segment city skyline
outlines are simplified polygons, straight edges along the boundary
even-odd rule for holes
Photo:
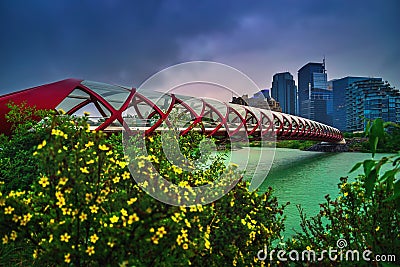
[[[328,80],[350,76],[381,77],[399,89],[400,51],[400,36],[396,25],[400,24],[400,18],[397,14],[400,5],[398,1],[346,1],[274,1],[249,3],[244,1],[164,1],[130,2],[106,1],[78,1],[58,2],[40,1],[28,2],[17,0],[0,2],[0,32],[2,39],[0,46],[0,94],[7,93],[67,78],[78,78],[137,87],[149,77],[159,71],[174,64],[195,60],[209,60],[229,65],[247,74],[261,89],[271,88],[273,74],[288,71],[298,80],[297,70],[309,62],[321,62],[325,56]],[[253,94],[245,89],[238,94]]]

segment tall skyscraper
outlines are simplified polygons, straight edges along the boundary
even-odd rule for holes
[[[275,100],[279,102],[282,109],[282,112],[294,115],[296,115],[296,111],[297,89],[295,85],[295,81],[293,80],[293,76],[288,72],[284,72],[282,73],[278,73],[273,76],[272,88],[271,89],[272,96]]]
[[[400,123],[400,92],[397,90],[391,87],[389,83],[383,82],[381,78],[372,78],[362,81],[356,81],[346,88],[346,131],[361,131],[365,130],[367,119],[372,120],[377,118],[381,118],[385,121],[391,122]]]
[[[298,92],[299,110],[300,116],[323,123],[330,125],[332,122],[333,105],[332,98],[332,91],[328,87],[327,76],[325,66],[325,60],[321,63],[308,63],[298,70]]]
[[[333,109],[332,122],[332,126],[342,131],[346,131],[346,88],[350,86],[353,83],[358,81],[367,80],[369,77],[346,77],[330,81],[332,85],[333,95]]]

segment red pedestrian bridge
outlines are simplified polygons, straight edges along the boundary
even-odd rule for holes
[[[10,135],[10,124],[5,120],[5,115],[9,110],[6,104],[11,101],[16,104],[24,102],[39,109],[63,110],[68,114],[82,115],[85,111],[90,113],[89,120],[92,129],[112,132],[124,130],[130,133],[140,131],[147,135],[172,128],[178,131],[183,135],[192,130],[196,130],[217,138],[228,138],[236,140],[246,139],[251,140],[271,140],[271,137],[280,140],[311,140],[335,143],[344,143],[343,135],[339,130],[327,125],[297,116],[268,110],[222,102],[216,100],[166,94],[153,91],[139,90],[128,87],[75,79],[68,79],[0,96],[0,132]]]

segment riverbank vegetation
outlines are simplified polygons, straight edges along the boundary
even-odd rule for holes
[[[382,121],[382,126],[384,130],[382,136],[379,140],[377,145],[376,152],[381,153],[397,153],[400,149],[400,125],[393,123],[389,122],[383,123]],[[367,138],[367,133],[363,132],[355,133],[350,133],[346,132],[348,133],[344,133],[344,137],[349,148],[349,151],[364,152],[371,153],[372,151],[368,137]]]
[[[308,218],[303,212],[302,208],[298,207],[300,213],[302,231],[293,236],[292,240],[287,242],[286,250],[308,250],[319,251],[335,249],[343,255],[335,254],[337,258],[343,259],[341,265],[354,266],[355,261],[357,266],[397,266],[400,261],[400,180],[396,177],[400,170],[400,153],[396,155],[379,159],[374,159],[375,153],[379,151],[378,146],[386,140],[390,140],[385,132],[385,125],[382,120],[378,119],[368,125],[367,130],[369,148],[372,154],[372,158],[356,164],[350,172],[363,168],[364,174],[359,176],[353,181],[349,181],[347,177],[340,178],[338,186],[339,196],[334,199],[327,194],[325,203],[320,204],[320,212],[315,216]],[[326,256],[320,264],[331,264],[332,260]],[[357,250],[357,254],[345,254],[349,250]],[[362,253],[368,250],[367,257],[370,261],[365,260]],[[383,173],[382,168],[387,165],[392,166]],[[379,262],[379,259],[386,259],[386,262]]]
[[[269,252],[279,250],[300,252],[300,263],[302,251],[315,251],[319,259],[323,250],[337,249],[339,239],[346,242],[343,250],[371,251],[370,258],[380,255],[394,255],[400,261],[400,226],[400,183],[397,177],[400,167],[400,154],[380,159],[373,158],[384,140],[396,141],[390,136],[394,131],[385,131],[385,124],[378,119],[367,127],[369,149],[372,153],[372,158],[355,165],[352,171],[362,167],[364,174],[351,181],[345,177],[338,179],[339,197],[326,196],[326,202],[320,204],[320,213],[308,218],[299,206],[302,230],[289,239],[284,241],[282,234],[285,229],[284,209],[287,204],[279,204],[270,187],[263,195],[248,191],[248,183],[240,179],[241,175],[236,166],[225,167],[223,157],[216,157],[204,150],[202,143],[207,142],[202,135],[195,133],[166,142],[163,136],[156,135],[137,140],[146,142],[145,154],[137,150],[138,146],[130,146],[134,153],[125,156],[121,135],[110,135],[88,130],[87,116],[79,118],[51,113],[37,113],[43,117],[41,124],[21,123],[20,116],[8,117],[16,126],[12,137],[1,136],[0,142],[0,266],[157,266],[220,266],[224,265],[243,266],[277,265],[286,266],[286,262],[278,259],[275,253],[272,261],[260,261],[257,257],[258,252],[267,246]],[[227,177],[239,183],[223,197],[209,204],[184,207],[167,205],[148,195],[145,191],[153,180],[137,182],[139,176],[154,177],[159,173],[181,188],[218,182],[221,173],[227,173]],[[182,155],[191,162],[214,162],[207,171],[190,171],[191,165],[186,169],[173,164],[179,157],[172,159],[163,153],[164,146],[178,141]],[[354,266],[355,261],[347,260],[338,252],[336,260],[330,260],[326,253],[322,261],[302,262],[306,265],[328,266],[333,265]],[[355,264],[380,266],[380,262],[366,262],[361,259]],[[21,112],[20,107],[12,106],[14,113]],[[390,166],[386,172],[382,171],[382,166]]]
[[[276,147],[279,148],[288,148],[293,149],[306,150],[319,142],[315,141],[303,140],[282,140],[276,142]]]

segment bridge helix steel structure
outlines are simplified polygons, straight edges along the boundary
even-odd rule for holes
[[[247,139],[254,140],[269,140],[273,137],[279,140],[310,140],[330,142],[334,143],[343,142],[343,134],[337,129],[318,122],[296,116],[264,109],[221,102],[214,100],[160,93],[152,91],[140,91],[122,86],[113,85],[83,80],[67,79],[61,81],[28,89],[5,95],[0,97],[0,131],[4,133],[10,133],[10,126],[3,116],[8,112],[7,103],[11,101],[17,104],[24,102],[39,109],[63,109],[68,114],[82,115],[84,110],[90,112],[89,123],[93,129],[109,132],[125,130],[129,133],[133,134],[139,130],[147,135],[173,127],[183,136],[193,129],[217,138],[229,138],[233,140]]]

